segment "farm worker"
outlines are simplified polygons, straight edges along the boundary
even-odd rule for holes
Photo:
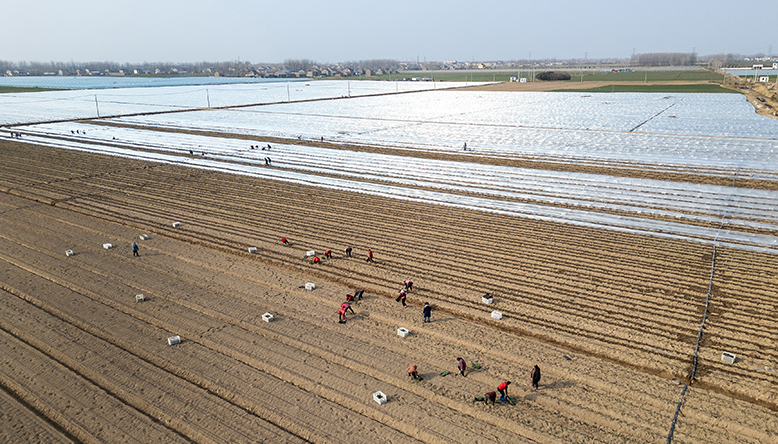
[[[408,371],[409,376],[410,376],[414,379],[418,379],[418,376],[417,367],[415,364],[411,364]]]
[[[412,291],[413,282],[409,279],[404,281],[405,289],[409,291]]]
[[[329,249],[324,252],[324,256],[329,259],[332,259],[332,251]]]
[[[458,368],[460,373],[463,377],[466,376],[465,373],[467,367],[466,363],[463,358],[459,357],[457,358],[458,364]]]
[[[346,301],[349,302],[353,302],[355,298],[354,297],[353,295],[349,294],[347,294],[346,297]]]
[[[354,294],[355,299],[359,302],[362,298],[364,293],[364,290],[362,289],[358,289]]]
[[[403,289],[401,289],[399,295],[396,299],[396,301],[401,302],[404,308],[407,308],[406,301],[406,297],[407,295],[405,290]]]
[[[368,257],[366,261],[369,262],[374,262],[373,258],[373,254],[371,249],[368,249]]]
[[[318,256],[314,256],[313,259],[312,264],[320,264],[321,261],[319,257]]]
[[[135,257],[139,257],[139,248],[137,244],[135,243],[132,244],[132,248],[133,256]]]
[[[281,241],[283,245],[288,246],[289,244],[288,240],[284,237],[282,237]]]
[[[538,384],[541,378],[541,373],[538,365],[535,365],[532,370],[531,373],[532,386],[533,390],[537,390],[538,388]]]
[[[422,312],[424,320],[423,322],[426,323],[430,323],[431,307],[428,302],[425,302],[424,308],[423,308]]]
[[[484,396],[483,400],[486,406],[488,404],[490,400],[493,406],[495,404],[496,394],[495,392],[487,392]],[[474,402],[479,400],[477,398]]]
[[[339,315],[339,323],[345,323],[346,321],[346,312],[350,309],[353,315],[355,313],[354,312],[350,305],[347,302],[342,304],[341,305],[338,311]]]
[[[505,381],[498,385],[498,390],[501,396],[499,401],[505,401],[507,396],[507,389],[508,385],[512,382],[508,381]]]
[[[347,247],[345,250],[345,252],[347,256],[348,257],[352,257],[351,255],[352,249],[351,247]]]

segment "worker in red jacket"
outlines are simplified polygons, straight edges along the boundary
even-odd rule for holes
[[[351,308],[350,304],[346,302],[342,303],[338,311],[339,315],[339,323],[345,323],[346,321],[346,314],[348,310],[351,310],[352,314],[355,314],[353,308]]]
[[[329,259],[332,259],[332,253],[331,249],[327,249],[324,253],[324,256]]]
[[[508,385],[512,382],[508,381],[505,381],[498,385],[498,390],[501,396],[499,401],[506,401],[507,395],[507,389]]]
[[[318,256],[314,256],[313,259],[312,264],[320,264],[321,261],[319,257]]]
[[[284,237],[281,240],[282,244],[286,246],[290,245],[289,244],[288,240]]]
[[[371,249],[368,249],[368,257],[366,261],[369,262],[374,262],[373,258],[373,254]]]
[[[397,302],[401,302],[403,307],[403,308],[407,308],[406,301],[407,294],[405,290],[406,289],[401,289],[399,295],[396,299]]]
[[[496,394],[495,392],[487,392],[484,397],[483,400],[486,406],[488,404],[490,400],[493,406],[495,404]],[[476,401],[480,401],[480,399],[476,398],[474,402]]]

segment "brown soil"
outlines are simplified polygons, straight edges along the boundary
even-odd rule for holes
[[[778,118],[778,86],[775,81],[768,83],[754,82],[752,78],[743,78],[736,76],[726,75],[725,86],[736,90],[744,94],[749,102],[754,106],[757,113],[769,117]]]
[[[776,442],[778,438],[778,294],[778,256],[719,247],[716,252],[710,305],[700,348],[696,379],[689,382],[697,334],[702,321],[714,252],[710,246],[439,206],[4,141],[0,143],[0,351],[0,441],[167,442],[583,442],[638,443],[666,441],[684,383],[689,383],[672,442]],[[487,407],[471,402],[504,380],[514,381],[509,390],[515,406],[505,403]],[[336,323],[338,305],[356,288],[365,288],[366,296],[345,324]],[[303,256],[307,250],[334,249],[333,259],[315,267]],[[394,299],[404,279],[415,281],[405,310]],[[482,365],[463,378],[455,370],[457,357]],[[529,371],[535,363],[544,371],[538,392],[530,390]],[[423,325],[420,310],[425,300],[433,304],[432,323]],[[416,363],[424,381],[414,382],[405,375],[409,364]],[[721,351],[735,352],[739,359],[732,365],[721,362]],[[380,407],[371,397],[380,389],[389,401]],[[129,246],[134,241],[140,245],[140,258],[133,258]],[[180,334],[183,343],[169,347],[167,337]],[[376,264],[364,262],[367,247],[375,253]],[[480,302],[486,291],[496,298],[492,306]],[[407,339],[395,334],[400,326],[411,330]],[[354,247],[354,258],[343,257],[346,245]],[[501,321],[490,319],[492,309],[504,314]],[[276,317],[268,324],[260,319],[267,311]],[[280,237],[290,238],[291,247],[280,246]],[[312,292],[302,288],[307,281],[317,284]]]

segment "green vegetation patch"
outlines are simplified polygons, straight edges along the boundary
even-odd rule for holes
[[[609,82],[632,81],[711,81],[724,82],[724,75],[706,70],[696,70],[694,71],[643,71],[621,72],[591,72],[587,73],[579,72],[569,72],[574,80],[581,81],[582,76],[584,81],[604,81]]]
[[[622,85],[617,84],[593,88],[567,89],[559,89],[554,91],[565,92],[582,92],[599,93],[622,92],[670,93],[739,93],[731,89],[724,88],[719,85],[715,84],[661,85]]]
[[[0,86],[0,93],[14,93],[31,92],[52,91],[56,91],[61,89],[48,88],[32,87],[22,87],[4,86]]]

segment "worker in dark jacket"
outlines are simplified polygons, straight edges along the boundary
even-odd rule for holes
[[[538,388],[538,384],[541,378],[541,373],[538,365],[535,365],[532,370],[531,373],[532,386],[533,390],[537,390]]]
[[[463,358],[459,357],[457,359],[459,372],[462,376],[466,376],[465,373],[467,367],[466,363]]]
[[[429,323],[430,321],[431,311],[431,307],[428,302],[425,302],[424,308],[423,308],[422,312],[424,320],[422,321],[425,323]]]

